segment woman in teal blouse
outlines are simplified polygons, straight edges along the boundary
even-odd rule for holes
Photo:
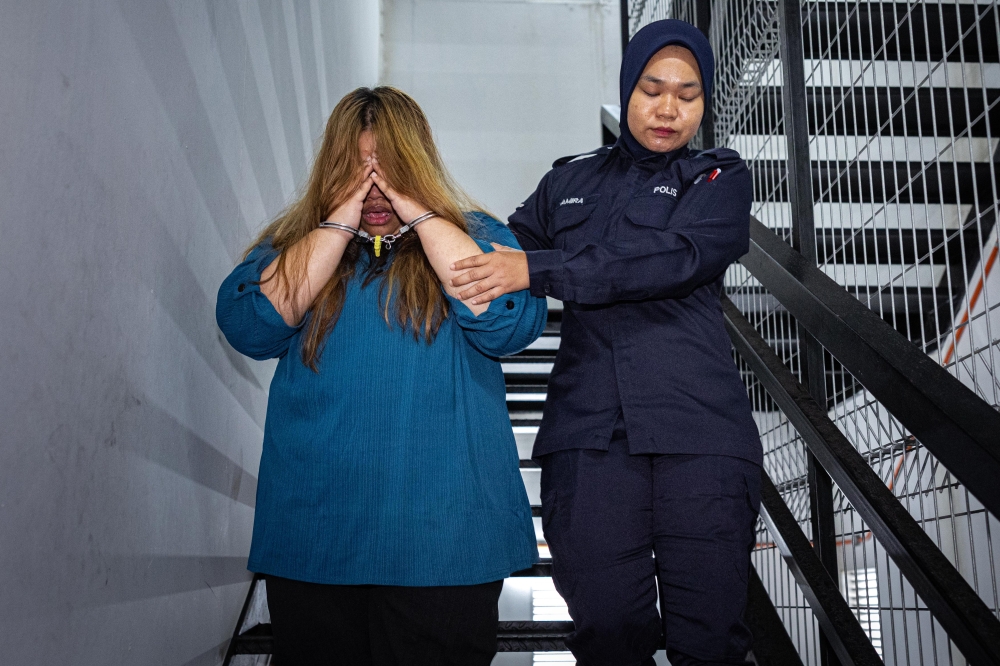
[[[536,542],[506,406],[504,378],[497,358],[519,351],[539,336],[546,322],[546,302],[521,291],[479,306],[461,302],[450,284],[452,262],[469,255],[517,246],[506,226],[475,208],[447,176],[433,142],[426,118],[413,100],[396,89],[381,87],[350,92],[333,111],[304,196],[265,230],[219,289],[217,323],[235,349],[255,359],[280,358],[270,389],[249,568],[266,576],[277,660],[284,664],[489,664],[496,650],[497,600],[505,577],[538,561]]]

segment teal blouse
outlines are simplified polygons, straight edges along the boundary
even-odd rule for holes
[[[253,250],[222,284],[217,299],[217,321],[231,346],[253,359],[280,358],[270,387],[249,566],[251,571],[316,583],[420,586],[476,584],[499,580],[538,561],[536,541],[506,404],[504,378],[497,358],[520,351],[542,334],[547,314],[545,301],[524,291],[500,297],[478,318],[461,302],[449,297],[451,311],[432,344],[414,340],[413,332],[385,322],[379,304],[379,278],[365,288],[361,280],[366,254],[359,261],[358,276],[350,281],[341,316],[328,337],[316,373],[301,363],[300,341],[304,326],[288,327],[255,283],[278,253],[267,242]],[[470,232],[484,251],[492,251],[489,241],[517,247],[516,240],[503,224],[484,214],[469,214]]]

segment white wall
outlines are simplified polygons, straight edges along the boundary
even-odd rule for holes
[[[618,101],[617,80],[621,54],[619,8],[617,0],[383,0],[382,82],[399,87],[413,96],[426,112],[448,168],[466,190],[502,220],[506,220],[558,157],[592,150],[601,144],[600,105]],[[500,602],[501,620],[531,620],[531,579],[509,579]],[[532,653],[500,653],[494,661],[495,666],[530,666]],[[531,493],[537,503],[537,480]]]
[[[443,156],[456,180],[503,221],[535,187],[557,157],[588,151],[601,145],[600,104],[618,101],[617,80],[621,54],[618,1],[614,0],[384,0],[382,81],[411,93],[427,113]]]
[[[215,292],[255,230],[282,208],[301,179],[331,105],[354,86],[375,83],[378,70],[378,4],[369,0],[31,0],[0,2],[0,398],[0,662],[6,664],[217,664],[244,597],[249,574],[245,572],[270,367],[244,360],[224,343],[213,320]]]

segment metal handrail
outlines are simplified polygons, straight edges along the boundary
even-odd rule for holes
[[[750,252],[739,261],[834,357],[976,496],[993,515],[1000,516],[1000,434],[1000,414],[972,391],[872,311],[755,218],[750,219]]]
[[[815,457],[830,474],[954,642],[968,659],[976,663],[1000,663],[1000,622],[909,513],[905,509],[833,422],[734,304],[723,296],[723,308],[727,330],[737,351],[795,428]],[[804,561],[798,556],[795,562],[801,567]],[[800,579],[800,587],[807,590]]]
[[[750,567],[749,573],[747,607],[745,618],[754,639],[752,650],[755,663],[761,666],[803,666],[801,658],[788,634],[783,622],[772,602],[766,588],[754,568]]]
[[[833,579],[823,564],[767,473],[762,471],[761,516],[800,588],[810,605],[842,666],[882,666],[882,660]]]

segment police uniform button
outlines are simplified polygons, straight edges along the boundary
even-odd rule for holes
[[[506,307],[509,311],[510,310],[514,309],[515,305],[513,301],[509,299],[506,303]]]
[[[238,287],[238,292],[243,292],[245,289],[245,284],[240,284]]]
[[[547,295],[548,294],[551,292],[551,287],[549,284],[545,284],[544,287],[544,291]]]

